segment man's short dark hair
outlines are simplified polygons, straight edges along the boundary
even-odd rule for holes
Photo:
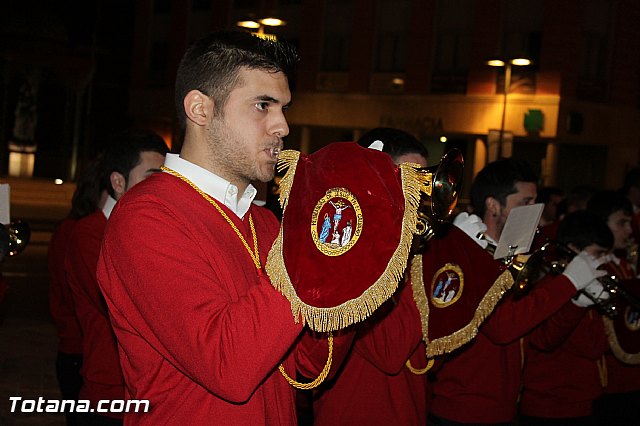
[[[419,154],[428,160],[428,150],[419,140],[412,135],[404,131],[395,128],[379,127],[368,131],[360,137],[357,143],[366,148],[377,140],[383,142],[383,152],[389,154],[395,162],[401,156],[408,154]]]
[[[502,206],[506,206],[506,200],[507,196],[518,191],[515,187],[516,183],[521,182],[532,183],[537,184],[538,177],[528,162],[519,159],[509,158],[505,158],[490,163],[481,170],[473,181],[470,192],[473,213],[482,218],[486,209],[485,202],[487,198],[492,197],[499,201]]]
[[[620,190],[621,193],[628,196],[630,191],[632,187],[640,188],[640,167],[636,167],[628,171],[625,175],[625,179],[623,185]]]
[[[104,186],[101,177],[103,167],[102,162],[102,157],[99,156],[85,164],[78,175],[76,183],[76,188],[73,194],[71,204],[71,208],[69,213],[69,217],[76,220],[84,217],[94,212],[98,207]]]
[[[228,29],[212,33],[197,41],[188,48],[182,59],[178,68],[175,87],[175,102],[180,124],[184,127],[186,122],[186,117],[183,104],[184,97],[192,90],[198,90],[213,99],[216,112],[220,112],[225,104],[230,93],[238,84],[239,72],[242,67],[276,73],[283,72],[290,81],[298,60],[298,56],[294,47],[286,42],[266,40],[253,35],[247,31],[238,29]]]
[[[616,191],[610,190],[603,190],[594,194],[590,199],[587,206],[587,210],[598,216],[604,223],[607,223],[609,216],[618,211],[623,211],[625,215],[632,216],[633,212],[633,208],[629,199],[624,195]]]
[[[597,191],[593,186],[584,184],[586,185],[579,185],[572,188],[567,195],[566,200],[567,211],[570,207],[571,208],[579,210],[586,208],[587,204],[589,200]]]
[[[536,199],[536,203],[541,203],[546,204],[550,201],[552,196],[559,196],[564,197],[564,191],[557,187],[550,186],[546,186],[540,189],[539,188]]]
[[[569,214],[559,223],[557,234],[557,239],[562,242],[568,244],[572,244],[580,251],[592,244],[596,244],[604,248],[609,249],[613,248],[614,238],[612,232],[606,224],[601,218],[590,212],[586,211],[577,211]]]
[[[144,152],[156,152],[163,155],[168,154],[168,148],[164,141],[159,135],[152,131],[135,129],[137,130],[126,130],[112,137],[109,144],[104,154],[102,180],[103,186],[111,196],[115,198],[115,193],[110,181],[110,176],[112,172],[118,172],[127,180],[131,170],[139,164],[141,159],[140,154]]]

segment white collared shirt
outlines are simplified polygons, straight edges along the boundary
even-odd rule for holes
[[[116,200],[112,197],[109,195],[105,201],[105,203],[102,209],[103,214],[104,214],[107,219],[108,220],[112,211],[116,204]]]
[[[256,188],[250,184],[247,187],[241,197],[238,200],[238,188],[234,185],[217,175],[199,166],[184,159],[180,158],[178,154],[167,154],[164,165],[169,168],[179,173],[188,179],[205,193],[226,206],[239,217],[243,218],[249,209],[251,204],[257,193]]]

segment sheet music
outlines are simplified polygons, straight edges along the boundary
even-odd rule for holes
[[[11,220],[10,219],[10,188],[9,184],[0,184],[0,223],[4,225],[9,224]]]
[[[506,257],[529,252],[544,206],[543,202],[531,205],[515,207],[511,210],[506,222],[494,254],[494,259],[500,259]]]

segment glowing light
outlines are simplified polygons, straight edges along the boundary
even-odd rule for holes
[[[250,20],[246,20],[248,21],[239,21],[235,24],[240,27],[256,29],[260,27],[260,23]]]
[[[55,179],[54,181],[54,184],[58,185],[62,185],[64,183],[63,180],[58,178],[59,179]]]
[[[487,60],[487,65],[496,67],[500,67],[505,66],[505,62],[501,60],[497,59],[493,59],[488,61]]]
[[[286,25],[286,22],[278,18],[269,17],[258,20],[260,23],[267,26],[282,26]]]
[[[531,60],[524,58],[515,58],[511,60],[511,64],[518,66],[526,66],[531,64],[532,62]]]
[[[439,139],[441,143],[446,143],[447,141],[447,137],[445,136],[441,136]]]

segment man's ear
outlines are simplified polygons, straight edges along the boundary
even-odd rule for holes
[[[209,120],[208,115],[212,113],[213,109],[213,101],[207,96],[199,90],[190,90],[183,100],[183,105],[187,119],[200,126],[206,125]]]
[[[118,200],[126,191],[126,180],[124,176],[119,172],[113,171],[110,175],[110,182],[115,194],[115,199]]]
[[[500,202],[495,198],[491,197],[487,197],[485,201],[485,208],[486,214],[495,217],[499,214],[500,210]]]

